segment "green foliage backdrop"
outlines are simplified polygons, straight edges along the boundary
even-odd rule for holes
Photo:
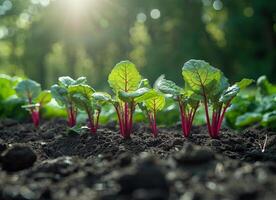
[[[270,80],[276,82],[276,68],[275,64],[276,52],[276,1],[268,0],[141,0],[20,0],[0,0],[0,72],[12,75],[25,75],[41,83],[43,87],[47,87],[56,82],[58,76],[65,75],[76,77],[83,75],[88,77],[89,82],[97,89],[103,89],[107,87],[107,76],[114,64],[121,60],[128,59],[135,63],[143,75],[147,76],[152,82],[162,73],[179,84],[183,84],[180,71],[184,62],[191,58],[207,60],[212,64],[221,68],[232,81],[238,80],[242,77],[256,78],[263,74],[267,75]]]

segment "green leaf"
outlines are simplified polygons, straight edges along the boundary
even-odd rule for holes
[[[241,89],[243,89],[250,85],[250,84],[254,82],[254,80],[253,79],[249,79],[245,78],[240,81],[234,84],[236,85]]]
[[[219,100],[221,102],[226,103],[234,97],[239,93],[240,89],[237,85],[232,85],[234,86],[231,86],[224,91]]]
[[[165,98],[163,94],[159,92],[153,90],[152,93],[154,94],[153,97],[149,98],[150,99],[145,100],[145,104],[146,108],[150,111],[159,111],[163,109],[165,105]]]
[[[276,111],[274,111],[264,114],[262,120],[261,125],[266,127],[275,128],[276,128]]]
[[[24,98],[26,99],[31,98],[33,99],[37,97],[41,91],[41,87],[40,84],[32,80],[26,79],[28,80],[23,80],[18,83],[15,88],[16,92],[18,97]]]
[[[35,102],[40,104],[40,106],[43,106],[50,102],[52,97],[51,94],[52,93],[48,90],[44,90],[44,92],[43,90],[35,100]]]
[[[276,93],[276,85],[271,84],[268,80],[266,76],[261,76],[257,81],[257,85],[261,94],[265,96],[268,95],[275,95]]]
[[[15,94],[14,86],[14,82],[10,76],[4,74],[0,74],[0,100],[4,100],[11,96]]]
[[[242,79],[241,81],[236,83],[233,85],[229,87],[224,91],[223,92],[221,96],[220,97],[219,101],[225,103],[232,99],[238,94],[240,90],[245,88],[253,82],[255,80],[249,79]]]
[[[260,99],[261,103],[260,104],[260,109],[262,113],[276,110],[276,94],[275,96],[271,95],[267,96],[265,96]]]
[[[27,102],[22,99],[23,98],[19,98],[14,95],[5,100],[1,101],[0,106],[0,118],[8,118],[21,120],[26,119],[27,116],[29,116],[29,114],[26,110],[22,110],[21,107],[23,105]]]
[[[104,106],[105,105],[107,104],[105,103],[111,103],[113,104],[118,102],[116,101],[113,99],[112,99],[111,95],[107,94],[109,93],[103,92],[96,92],[92,94],[93,99],[94,97],[95,103],[96,104],[100,107]]]
[[[147,88],[151,88],[150,84],[148,79],[142,79],[139,84],[138,88],[143,88],[143,87]]]
[[[170,94],[172,95],[179,96],[181,94],[182,90],[182,88],[176,85],[173,81],[169,80],[166,80],[164,76],[160,76],[155,83],[155,88],[162,92],[166,94]]]
[[[76,80],[75,80],[68,76],[61,76],[63,77],[59,77],[59,84],[64,87],[66,88],[72,85],[85,84],[87,80],[86,81],[86,77],[80,77]]]
[[[220,70],[213,67],[208,63],[202,60],[196,60],[192,59],[192,60],[187,61],[184,65],[182,69],[182,73],[184,80],[186,84],[186,88],[191,90],[200,95],[203,96],[204,94],[211,98],[212,97],[216,96],[219,94],[228,87],[228,83],[222,72]]]
[[[138,89],[140,81],[141,81],[141,76],[136,68],[136,66],[132,63],[129,61],[121,61],[121,62],[115,65],[108,78],[108,81],[111,87],[117,95],[119,91],[130,92],[136,91]]]
[[[62,106],[62,105],[66,104],[64,105],[68,104],[69,99],[68,98],[68,93],[67,89],[63,87],[56,84],[52,86],[51,87],[51,91],[52,97],[56,100],[58,104]]]
[[[111,94],[110,96],[108,93],[104,92],[96,92],[92,94],[92,96],[96,101],[100,101],[111,102],[112,100]]]
[[[74,85],[81,84],[86,84],[87,80],[87,78],[85,77],[80,77],[76,80],[75,81]]]
[[[251,112],[253,113],[246,113],[238,117],[237,118],[235,124],[235,126],[239,127],[243,127],[248,126],[261,121],[262,119],[262,115],[259,113]]]
[[[68,87],[68,91],[71,96],[72,96],[73,100],[77,106],[79,108],[83,110],[91,110],[92,108],[92,102],[93,98],[92,95],[95,91],[93,88],[88,85],[81,84],[79,85],[72,85]]]
[[[148,88],[140,88],[135,91],[129,92],[119,91],[118,95],[121,100],[127,102],[135,101],[136,103],[136,99],[143,96],[143,100],[145,97],[144,95],[150,91],[150,89]],[[140,100],[141,102],[141,99]]]
[[[59,80],[58,78],[60,85],[62,85],[64,87],[69,87],[69,86],[74,84],[75,82],[75,80],[68,76],[61,76],[63,77],[59,77]]]

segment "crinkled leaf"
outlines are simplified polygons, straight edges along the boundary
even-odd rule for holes
[[[184,65],[182,69],[182,73],[187,89],[190,89],[196,93],[202,96],[204,95],[204,92],[210,99],[212,96],[216,96],[219,94],[228,87],[228,83],[222,72],[220,70],[213,67],[208,63],[202,60],[196,60],[192,59],[192,60],[187,61]]]
[[[52,98],[51,93],[49,90],[44,90],[44,92],[43,90],[35,100],[35,102],[40,104],[40,106],[43,106],[50,102]]]
[[[262,126],[273,128],[276,128],[276,111],[272,111],[272,112],[267,113],[263,115],[262,122],[261,121]]]
[[[80,77],[76,80],[75,80],[68,76],[61,76],[63,77],[59,77],[59,79],[58,79],[61,86],[62,86],[66,88],[72,85],[85,84],[86,82],[86,78],[84,77]]]
[[[182,88],[176,85],[173,81],[169,80],[166,80],[164,76],[160,76],[155,83],[155,88],[162,92],[166,94],[170,94],[172,95],[179,96],[181,94]]]
[[[225,103],[232,99],[233,98],[239,93],[240,89],[237,85],[232,85],[234,86],[231,86],[224,91],[219,100],[221,102]]]
[[[18,97],[19,97],[27,99],[28,98],[32,98],[32,99],[37,97],[41,91],[41,87],[40,84],[32,80],[28,79],[27,80],[23,80],[18,83],[15,88]]]
[[[264,113],[264,112],[268,112],[276,110],[276,96],[271,95],[269,96],[264,96],[261,100],[260,111]]]
[[[60,85],[62,85],[64,87],[69,87],[69,86],[74,84],[75,82],[75,80],[68,76],[61,76],[63,77],[59,77],[59,80],[58,78]]]
[[[95,102],[101,106],[102,106],[109,102],[110,103],[114,104],[116,101],[113,99],[112,99],[111,95],[107,94],[109,93],[103,92],[96,92],[92,94],[93,99],[94,97]]]
[[[231,105],[228,109],[226,113],[226,118],[228,125],[232,126],[230,127],[235,127],[236,118],[239,116],[240,116],[247,112],[251,112],[255,111],[257,106],[258,106],[255,100],[255,95],[238,95],[240,96],[236,96],[231,103]]]
[[[81,84],[79,85],[72,85],[68,87],[68,91],[71,96],[72,96],[73,100],[77,106],[79,108],[83,110],[91,109],[92,103],[93,98],[92,95],[95,91],[93,88],[88,85]]]
[[[245,88],[253,82],[255,80],[249,79],[243,79],[239,82],[238,82],[224,90],[221,96],[220,97],[219,101],[225,103],[232,99],[238,94],[240,90]]]
[[[129,92],[119,91],[118,95],[121,100],[126,102],[130,102],[134,100],[136,103],[136,99],[138,98],[142,101],[145,97],[144,95],[150,91],[150,89],[148,88],[140,88],[135,91],[131,92]],[[142,99],[139,98],[140,96]]]
[[[95,100],[99,101],[103,101],[110,102],[112,99],[111,95],[107,94],[109,93],[103,92],[96,92],[92,94],[92,96]]]
[[[133,92],[137,90],[140,82],[141,80],[141,76],[136,68],[136,66],[132,63],[129,61],[121,61],[121,62],[115,65],[115,66],[109,75],[108,80],[109,84],[116,94],[118,94],[119,91],[129,92]]]
[[[257,85],[261,94],[265,96],[268,95],[276,95],[276,85],[271,84],[268,80],[266,76],[261,76],[257,81]]]
[[[51,93],[52,97],[56,100],[58,104],[62,106],[62,105],[67,104],[68,104],[69,99],[68,98],[68,93],[67,89],[56,84],[52,86],[51,87]]]
[[[246,113],[238,117],[237,118],[235,124],[235,126],[239,127],[243,127],[248,126],[261,121],[262,119],[262,114],[253,112],[251,113]]]
[[[81,84],[86,84],[87,80],[87,78],[85,77],[78,77],[80,78],[76,79],[74,85]]]

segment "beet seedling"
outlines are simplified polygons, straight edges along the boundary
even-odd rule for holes
[[[139,103],[139,106],[141,110],[145,112],[149,120],[150,127],[154,137],[157,137],[158,133],[156,121],[157,112],[162,110],[164,108],[165,104],[165,98],[163,94],[158,91],[154,89],[151,89],[148,93],[141,97],[143,98],[142,103]],[[141,100],[137,99],[137,103],[138,102]]]
[[[40,84],[32,80],[27,79],[29,80],[23,80],[18,83],[15,88],[16,93],[18,97],[22,98],[27,101],[26,102],[27,104],[21,107],[27,109],[31,114],[33,123],[35,127],[39,127],[40,117],[40,109],[45,105],[51,101],[51,95],[50,91],[47,90],[41,91],[41,87]]]
[[[184,89],[176,85],[173,81],[164,79],[164,76],[160,76],[156,82],[155,84],[157,89],[162,92],[171,96],[177,103],[179,107],[182,128],[183,134],[185,137],[189,137],[191,132],[191,129],[196,112],[199,106],[199,100],[194,99],[194,93],[186,88]]]
[[[82,84],[78,84],[80,85],[73,85],[69,86],[68,91],[72,98],[75,104],[80,110],[84,110],[87,114],[88,118],[88,126],[91,132],[91,133],[95,134],[96,133],[99,126],[99,119],[101,111],[101,107],[107,100],[104,98],[111,98],[108,94],[99,92],[95,93],[94,89],[88,85]]]
[[[77,85],[80,84],[84,84],[86,83],[86,79],[85,77],[81,77],[75,80],[67,76],[63,76],[58,79],[58,84],[51,86],[51,93],[53,97],[57,102],[60,106],[65,106],[67,113],[67,122],[69,127],[72,127],[76,125],[77,109],[73,101],[71,94],[69,94],[68,90],[69,86]]]
[[[220,70],[211,66],[210,64],[202,60],[196,60],[192,59],[185,63],[182,69],[182,74],[184,78],[187,87],[196,94],[196,98],[202,101],[204,105],[207,123],[209,134],[212,138],[218,138],[220,129],[224,118],[225,113],[227,109],[230,105],[233,98],[239,93],[240,89],[244,88],[254,81],[250,79],[243,79],[242,81],[238,82],[231,86],[229,86],[228,80]],[[212,113],[212,117],[210,120],[209,111],[209,105],[211,105]]]
[[[114,105],[118,118],[121,136],[125,138],[130,138],[131,133],[133,124],[133,116],[135,108],[138,103],[136,100],[137,98],[141,97],[149,91],[149,89],[145,87],[139,88],[139,84],[141,81],[141,76],[136,68],[134,64],[129,61],[123,61],[115,65],[108,78],[108,81],[115,94],[115,98],[111,100],[113,105]],[[141,101],[144,99],[140,98],[140,100]]]

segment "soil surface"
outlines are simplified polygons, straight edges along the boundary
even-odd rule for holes
[[[81,135],[68,131],[65,120],[55,120],[44,122],[39,129],[35,129],[31,123],[20,124],[12,120],[1,120],[0,125],[0,200],[84,200],[95,199],[112,200],[116,199],[125,200],[163,200],[167,199],[196,200],[206,199],[215,200],[272,200],[276,199],[276,133],[271,130],[254,127],[241,131],[235,131],[223,128],[220,139],[209,139],[206,126],[193,127],[191,137],[187,139],[183,137],[180,126],[169,128],[164,127],[159,129],[159,134],[157,138],[153,138],[147,125],[135,124],[132,137],[129,141],[121,138],[115,123],[111,123],[99,129],[97,135],[92,135],[85,130]],[[264,152],[261,151],[267,134],[267,139]]]

